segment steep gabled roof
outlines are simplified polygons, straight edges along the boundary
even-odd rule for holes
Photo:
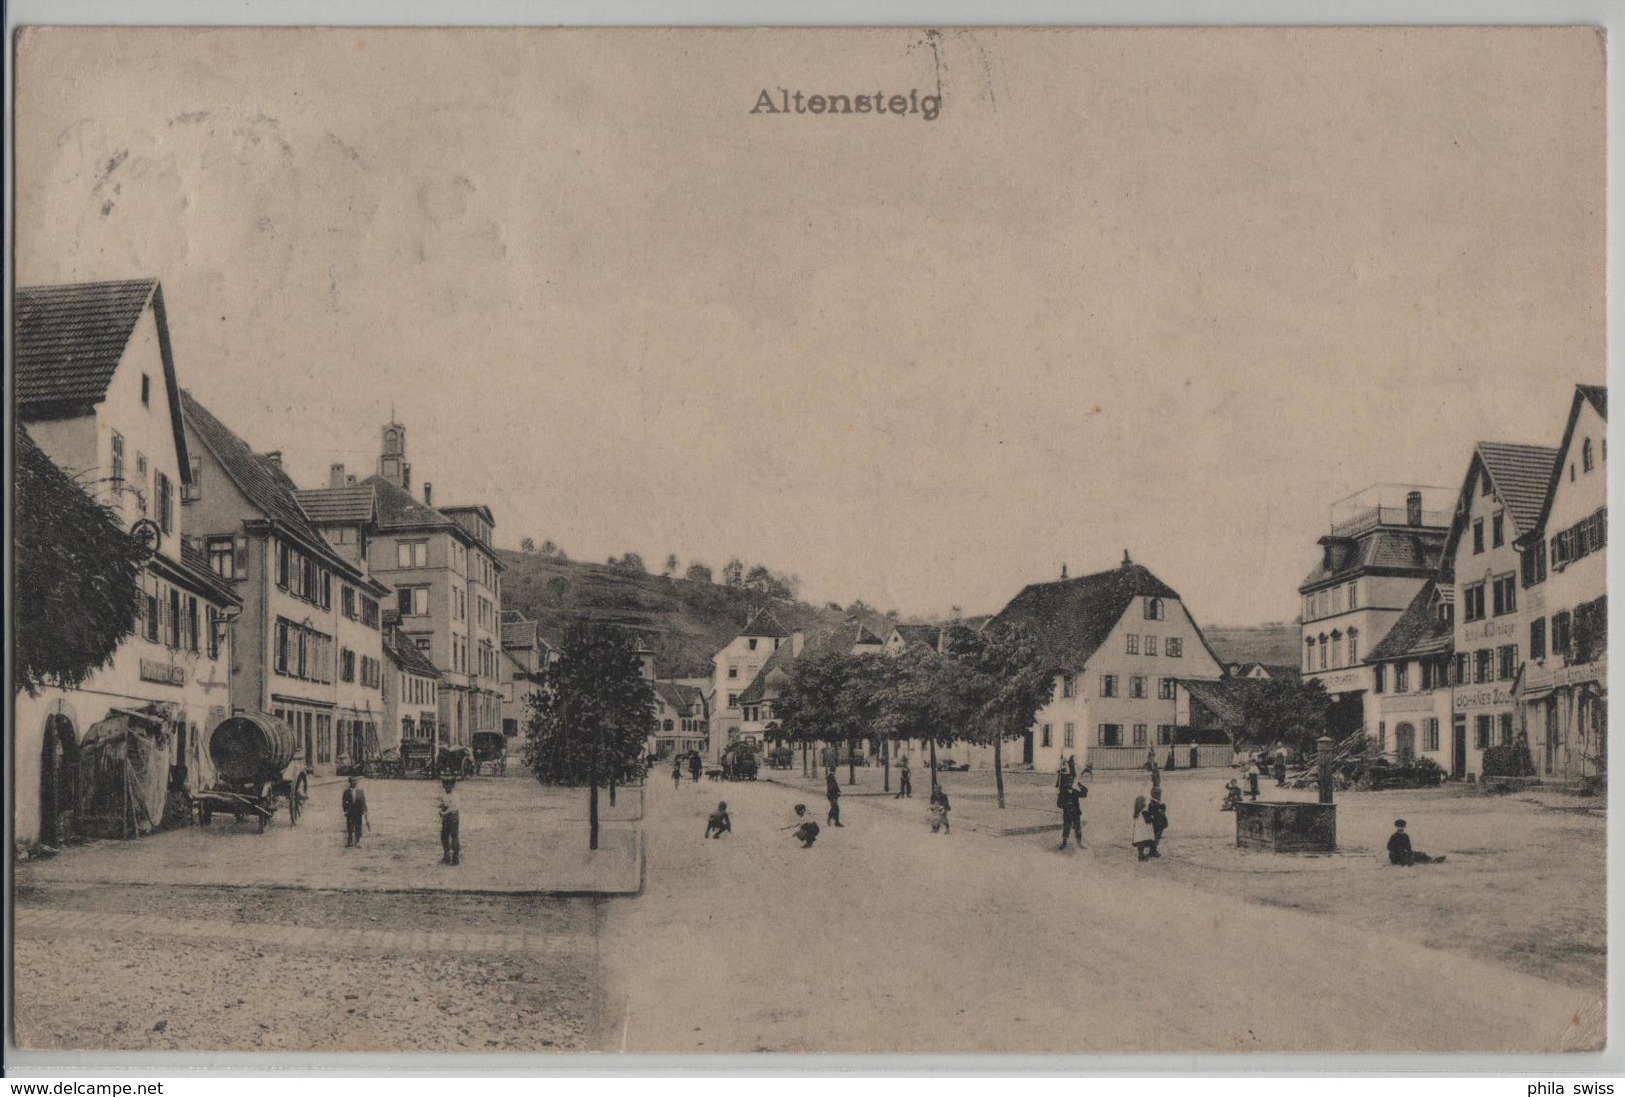
[[[377,510],[375,493],[370,484],[357,484],[344,487],[296,490],[295,498],[314,525],[347,524],[370,524],[375,521]]]
[[[36,410],[101,403],[135,327],[158,288],[157,279],[149,279],[18,288],[14,304],[14,381],[17,412],[26,418]]]
[[[896,625],[894,628],[906,646],[918,644],[936,650],[939,645],[939,639],[944,627],[933,625]]]
[[[227,427],[188,392],[183,390],[181,396],[186,425],[217,460],[227,476],[254,508],[297,540],[305,550],[315,553],[344,574],[353,576],[362,574],[358,567],[337,554],[312,524],[296,499],[297,487],[276,462],[252,452],[246,442]]]
[[[748,637],[784,638],[789,636],[789,632],[781,626],[771,612],[762,609],[755,612],[745,627],[738,635]]]
[[[1153,597],[1178,600],[1178,593],[1143,566],[1130,563],[1111,570],[1075,578],[1026,586],[994,619],[998,623],[1025,625],[1036,637],[1041,650],[1054,668],[1082,668],[1138,597]]]
[[[854,640],[854,645],[869,645],[880,646],[884,644],[884,640],[862,624],[858,624]]]
[[[1454,631],[1452,625],[1441,620],[1438,610],[1438,581],[1430,578],[1417,593],[1400,618],[1396,620],[1386,636],[1364,657],[1363,662],[1376,663],[1390,660],[1429,657],[1453,652]]]
[[[1513,522],[1511,539],[1516,540],[1527,536],[1539,521],[1557,468],[1558,449],[1525,444],[1480,442],[1476,445],[1459,493],[1455,514],[1441,559],[1440,574],[1446,576],[1453,572],[1454,555],[1466,528],[1476,470],[1482,469]]]
[[[1558,450],[1550,447],[1520,444],[1481,442],[1477,447],[1477,453],[1484,463],[1496,492],[1513,518],[1517,533],[1528,532],[1539,519],[1558,457]]]
[[[155,314],[165,392],[170,408],[181,480],[189,485],[191,472],[182,420],[182,412],[161,287],[156,278],[17,288],[14,297],[13,328],[13,395],[15,414],[24,421],[80,414],[102,402],[131,337],[150,302]]]
[[[679,713],[688,716],[693,714],[695,704],[701,699],[699,690],[667,680],[656,680],[652,684],[657,694],[664,700],[666,704]]]
[[[1520,540],[1531,541],[1535,538],[1543,535],[1567,459],[1582,405],[1589,402],[1606,422],[1606,388],[1601,386],[1577,384],[1561,442],[1554,460],[1539,512],[1529,527],[1520,534]]]

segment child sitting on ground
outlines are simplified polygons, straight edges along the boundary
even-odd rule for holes
[[[1243,797],[1241,789],[1237,780],[1233,778],[1227,782],[1224,799],[1220,811],[1234,812],[1238,804],[1242,802]]]
[[[819,825],[813,820],[807,817],[807,810],[806,805],[797,803],[794,807],[794,813],[791,824],[784,829],[793,829],[793,837],[800,841],[803,849],[808,849],[813,845],[820,831]]]
[[[706,838],[720,838],[723,834],[731,832],[731,821],[726,802],[719,802],[716,811],[710,814],[705,833]]]
[[[1398,818],[1395,822],[1396,831],[1390,837],[1387,844],[1390,864],[1408,866],[1419,864],[1443,863],[1446,859],[1443,855],[1433,856],[1413,850],[1410,838],[1406,831],[1406,821]]]

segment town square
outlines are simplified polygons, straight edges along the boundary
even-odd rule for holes
[[[1246,33],[947,31],[175,31],[45,27],[18,34],[18,241],[10,297],[12,446],[11,1037],[22,1052],[731,1056],[1594,1055],[1607,1044],[1608,571],[1602,58],[1586,28]]]

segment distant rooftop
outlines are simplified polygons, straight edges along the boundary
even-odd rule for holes
[[[1333,503],[1330,516],[1330,530],[1333,537],[1354,537],[1381,526],[1447,529],[1451,523],[1456,493],[1453,489],[1432,485],[1380,483],[1372,485]]]

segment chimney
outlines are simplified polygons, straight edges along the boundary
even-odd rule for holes
[[[282,468],[282,455],[281,451],[270,451],[263,455],[266,460],[278,468]]]
[[[791,656],[796,658],[800,656],[804,647],[805,637],[804,631],[798,628],[792,631],[790,639],[791,645]]]
[[[1063,563],[1060,577],[1062,581],[1068,580],[1068,569],[1067,564]]]
[[[1406,504],[1407,524],[1414,527],[1422,525],[1422,493],[1418,491],[1409,491],[1406,497]]]
[[[357,482],[355,474],[348,474],[345,478],[345,486],[355,486]]]
[[[341,463],[335,463],[330,466],[330,488],[339,488],[346,485],[345,465]]]
[[[1130,555],[1129,550],[1125,548],[1123,553],[1122,568],[1126,569],[1132,566],[1132,561]]]
[[[425,481],[423,487],[424,502],[426,506],[432,506],[432,483]]]

